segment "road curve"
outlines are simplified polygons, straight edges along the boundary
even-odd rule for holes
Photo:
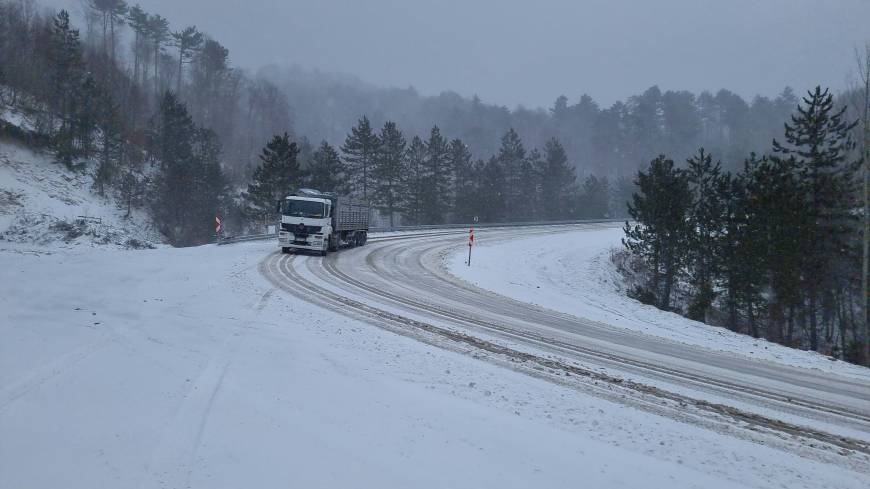
[[[499,339],[555,354],[561,357],[626,373],[633,379],[645,379],[732,400],[742,406],[753,405],[767,413],[774,411],[847,428],[865,441],[870,440],[870,386],[858,380],[806,369],[801,369],[683,344],[519,302],[467,284],[446,273],[442,265],[444,253],[464,242],[463,233],[453,231],[389,236],[371,239],[365,247],[343,250],[328,257],[269,255],[260,267],[272,282],[284,281],[289,290],[301,286],[309,289],[309,299],[319,294],[347,300],[336,309],[352,314],[383,314],[445,325],[468,334]],[[489,242],[570,231],[599,229],[614,224],[585,224],[581,225],[479,230],[478,234]]]

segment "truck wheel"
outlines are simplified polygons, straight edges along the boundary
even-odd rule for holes
[[[286,247],[282,247],[281,251],[282,251],[283,254],[288,254],[290,252],[290,248]]]
[[[339,239],[338,235],[331,235],[329,239],[329,241],[328,250],[332,252],[338,251],[339,245]]]
[[[360,232],[359,237],[358,245],[360,246],[364,246],[366,244],[367,240],[367,233],[363,231],[364,232]]]

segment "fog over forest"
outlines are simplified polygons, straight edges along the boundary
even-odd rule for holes
[[[475,158],[486,159],[497,151],[505,131],[515,128],[528,148],[542,148],[551,137],[560,138],[578,174],[631,175],[654,155],[665,152],[681,162],[698,146],[705,146],[729,168],[739,168],[748,151],[765,152],[802,94],[819,83],[841,92],[850,82],[854,47],[861,44],[870,2],[863,0],[732,1],[728,2],[669,0],[661,2],[548,0],[532,3],[510,0],[493,9],[490,2],[441,2],[435,9],[430,2],[377,0],[365,2],[347,0],[277,2],[254,0],[241,7],[237,2],[141,0],[142,8],[167,16],[173,28],[194,25],[229,49],[229,62],[256,78],[271,81],[287,98],[286,108],[279,104],[275,126],[315,146],[324,139],[337,147],[360,117],[367,116],[377,128],[392,119],[408,135],[425,136],[435,124],[449,137],[462,138]],[[225,147],[225,166],[248,177],[256,143],[241,148]],[[48,0],[45,5],[70,8],[74,15],[87,11],[79,0]]]
[[[159,12],[177,25],[195,25],[229,47],[233,64],[252,70],[268,65],[299,65],[328,72],[350,73],[379,86],[413,87],[430,96],[450,89],[468,98],[477,93],[485,102],[508,106],[547,107],[562,93],[573,99],[586,92],[605,106],[658,84],[663,90],[714,91],[724,87],[748,99],[757,94],[775,96],[786,84],[801,90],[817,83],[841,88],[853,63],[852,48],[863,43],[870,6],[867,0],[735,0],[727,2],[708,0],[544,0],[532,3],[521,0],[484,1],[356,0],[285,1],[259,0],[140,0],[144,10]],[[80,10],[77,0],[49,0],[46,4]]]

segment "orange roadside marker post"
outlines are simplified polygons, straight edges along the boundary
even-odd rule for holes
[[[469,248],[469,252],[467,264],[470,268],[471,260],[471,252],[474,240],[474,230],[472,227],[470,230],[468,246]]]

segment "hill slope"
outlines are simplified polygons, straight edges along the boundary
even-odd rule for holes
[[[92,190],[91,166],[86,164],[83,172],[73,172],[54,162],[50,154],[38,152],[11,142],[0,140],[0,248],[17,248],[31,246],[65,247],[107,245],[125,248],[150,248],[164,242],[145,213],[134,209],[128,217],[117,201],[109,196],[101,197]]]

